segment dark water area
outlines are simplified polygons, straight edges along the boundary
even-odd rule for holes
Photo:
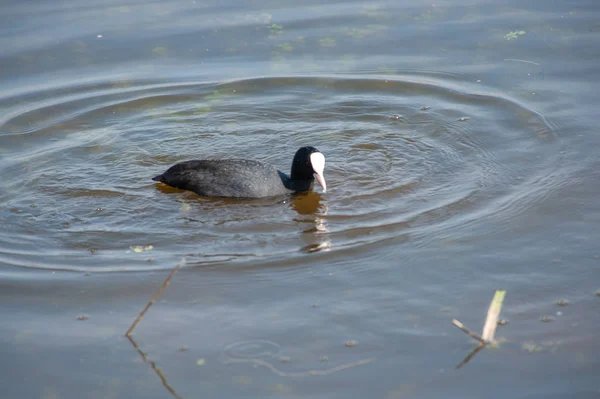
[[[600,346],[597,341],[600,320],[599,177],[600,3],[595,1],[345,2],[153,2],[9,1],[0,4],[0,318],[0,398],[256,397],[365,398],[596,398],[600,396]],[[271,163],[287,173],[296,148],[312,144],[325,155],[328,190],[258,201],[205,198],[153,182],[151,178],[179,160],[210,158],[251,158]],[[474,341],[450,324],[454,318],[479,331],[495,289],[507,290],[497,347],[483,350],[461,369],[454,368],[475,347]],[[123,334],[177,263],[183,265],[134,331],[135,347]]]

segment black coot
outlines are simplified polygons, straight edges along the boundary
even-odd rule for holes
[[[252,160],[235,159],[223,160],[194,160],[178,163],[171,167],[162,174],[151,179],[181,189],[189,190],[203,196],[243,198],[260,198],[277,196],[290,193],[310,190],[313,186],[315,177],[325,192],[326,184],[323,174],[325,162],[324,156],[315,147],[301,147],[296,153],[293,159],[290,176],[267,164]]]

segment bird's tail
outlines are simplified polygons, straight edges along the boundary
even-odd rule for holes
[[[162,173],[161,175],[158,175],[152,178],[152,180],[161,182],[165,181],[164,180]]]

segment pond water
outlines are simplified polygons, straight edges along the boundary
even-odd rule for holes
[[[316,2],[108,1],[100,3],[9,0],[0,5],[0,224],[0,391],[5,398],[237,397],[388,398],[457,396],[479,398],[591,398],[600,395],[600,347],[596,341],[600,315],[599,176],[598,94],[600,77],[600,6],[596,2],[494,1]],[[207,158],[249,158],[269,162],[288,173],[294,151],[305,144],[315,146],[325,155],[328,190],[257,201],[205,198],[153,182],[151,178],[178,161]],[[501,317],[509,322],[498,329],[499,348],[481,351],[463,368],[455,369],[476,342],[450,324],[454,317],[479,332],[495,289],[507,290]],[[131,342],[123,334],[177,263],[182,266],[136,328]]]

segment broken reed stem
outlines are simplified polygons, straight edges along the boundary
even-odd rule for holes
[[[144,309],[140,312],[138,316],[131,325],[127,331],[125,335],[129,338],[137,325],[144,315],[148,310],[155,302],[162,292],[169,284],[171,279],[180,267],[185,263],[185,259],[182,259],[171,271],[163,283],[159,288],[155,294],[148,303]]]
[[[502,304],[506,293],[504,290],[496,290],[496,291],[488,310],[483,330],[482,336],[465,327],[461,322],[455,319],[453,319],[451,323],[479,342],[478,346],[456,367],[460,368],[468,362],[472,357],[486,346],[493,343],[498,322],[498,318],[502,308]]]
[[[498,323],[498,318],[501,311],[502,305],[505,295],[506,291],[502,290],[497,290],[494,296],[487,313],[486,321],[483,328],[482,337],[486,343],[491,343],[494,341],[495,333]]]
[[[454,325],[470,336],[484,345],[486,344],[486,341],[480,336],[478,334],[467,328],[459,321],[453,318],[452,323]]]
[[[496,329],[497,329],[498,318],[502,308],[502,304],[506,293],[504,290],[497,290],[488,309],[486,320],[484,326],[482,335],[480,335],[467,328],[459,321],[454,318],[451,323],[473,338],[483,344],[489,344],[493,343]]]

